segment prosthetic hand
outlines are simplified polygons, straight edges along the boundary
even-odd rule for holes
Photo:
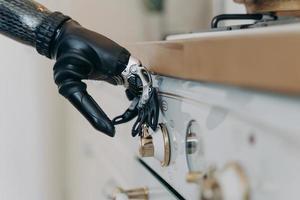
[[[152,82],[151,77],[146,68],[125,49],[109,39],[101,35],[84,28],[78,23],[69,17],[57,12],[51,12],[43,6],[32,0],[0,0],[0,32],[18,41],[35,47],[40,54],[52,59],[57,59],[54,68],[54,81],[58,85],[59,93],[69,100],[82,114],[91,124],[96,129],[112,137],[115,135],[115,130],[114,125],[128,122],[137,116],[137,120],[132,130],[132,135],[135,136],[141,133],[142,126],[146,125],[155,130],[157,126],[158,116],[158,103],[156,89],[152,87]],[[111,121],[90,95],[86,92],[87,86],[82,80],[88,79],[105,81],[115,85],[124,85],[126,89],[127,98],[133,102],[124,114]]]

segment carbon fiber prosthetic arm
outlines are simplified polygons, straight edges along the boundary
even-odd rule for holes
[[[5,35],[18,41],[25,44],[35,47],[39,53],[46,56],[50,58],[50,48],[52,39],[56,36],[56,31],[63,23],[70,18],[58,12],[51,12],[46,8],[42,5],[32,0],[0,0],[0,33]]]

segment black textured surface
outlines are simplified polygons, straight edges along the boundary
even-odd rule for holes
[[[36,48],[39,53],[49,58],[51,58],[51,48],[52,42],[55,37],[57,33],[57,31],[64,22],[70,19],[70,17],[66,16],[59,12],[54,12],[45,18],[37,28],[35,32],[36,34]]]
[[[30,0],[0,0],[0,32],[12,38],[28,45],[35,46],[36,38],[35,32],[37,28],[42,22],[51,12],[46,8],[40,4],[34,1]]]
[[[55,36],[57,30],[61,24],[70,18],[58,12],[51,12],[46,8],[42,5],[32,0],[0,0],[0,33],[1,33],[18,41],[32,46],[36,48],[39,53],[48,57],[51,58],[50,51],[51,46],[51,42]]]

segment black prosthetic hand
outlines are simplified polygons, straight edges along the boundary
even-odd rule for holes
[[[113,123],[111,121],[87,92],[86,89],[86,84],[81,81],[85,79],[96,80],[103,80],[115,85],[123,84],[123,79],[120,75],[126,67],[128,63],[130,55],[128,51],[117,44],[101,35],[84,28],[74,21],[69,20],[61,27],[60,32],[53,42],[53,48],[51,48],[51,57],[56,58],[57,61],[54,67],[54,79],[59,88],[59,92],[69,100],[85,117],[96,129],[109,135],[110,136],[114,136],[115,131]]]
[[[0,0],[0,33],[12,38],[22,43],[35,47],[40,54],[52,59],[56,59],[54,70],[54,79],[59,89],[59,93],[69,100],[82,114],[91,124],[96,129],[112,137],[115,135],[115,125],[127,122],[138,116],[131,135],[135,136],[141,132],[141,128],[145,125],[156,129],[158,118],[158,104],[156,90],[152,86],[151,76],[138,60],[132,57],[128,51],[109,39],[99,34],[86,29],[69,17],[57,12],[51,12],[46,8],[40,4],[32,0]],[[87,92],[87,85],[81,81],[86,79],[93,80],[103,80],[115,85],[123,85],[127,88],[126,93],[128,97],[132,102],[131,106],[123,115],[115,118],[112,122],[93,99]]]

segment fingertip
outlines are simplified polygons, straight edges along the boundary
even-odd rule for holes
[[[97,130],[111,137],[114,137],[115,135],[115,128],[112,122],[107,120],[100,120],[96,118],[94,118],[94,123],[92,123],[93,127]]]
[[[77,108],[90,123],[95,129],[111,137],[114,137],[115,133],[115,128],[113,123],[89,94],[85,91],[81,91],[73,93],[68,97],[68,98],[73,105]]]
[[[114,137],[116,132],[115,128],[113,124],[110,124],[110,125],[106,127],[106,132],[104,133],[111,137]]]

